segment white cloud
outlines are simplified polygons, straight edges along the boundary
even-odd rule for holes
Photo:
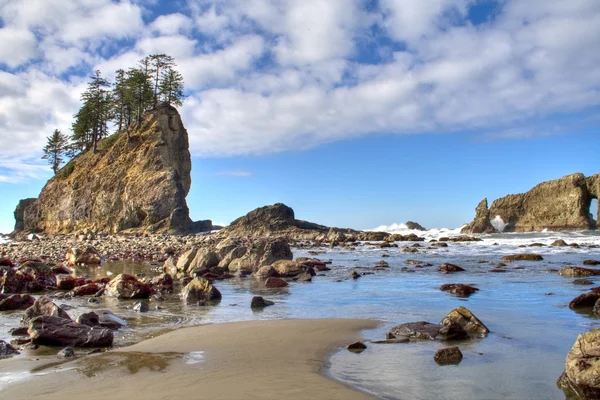
[[[180,13],[172,13],[174,14],[160,15],[150,24],[150,29],[162,35],[168,35],[166,36],[189,33],[193,25],[193,21],[188,17]]]
[[[252,176],[252,172],[251,171],[241,170],[230,170],[228,171],[220,171],[216,172],[216,175],[219,176],[242,177],[248,177]]]
[[[3,63],[13,68],[25,63],[36,57],[37,53],[37,42],[34,35],[26,29],[22,29],[10,27],[0,28],[0,51],[0,65]]]

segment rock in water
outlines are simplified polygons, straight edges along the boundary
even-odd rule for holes
[[[3,358],[10,357],[14,355],[20,354],[12,345],[2,340],[0,340],[0,358]]]
[[[454,346],[455,347],[451,347],[438,350],[435,354],[434,357],[435,362],[439,364],[439,365],[458,364],[462,361],[463,357],[462,353],[458,347]]]
[[[570,266],[565,266],[559,271],[559,275],[569,278],[586,277],[600,275],[600,270],[580,267]]]
[[[567,398],[588,399],[595,399],[600,398],[600,328],[595,328],[578,336],[572,348],[566,357],[565,370],[557,382],[558,386],[564,391]]]
[[[387,339],[393,339],[399,337],[404,337],[428,340],[457,340],[464,339],[468,337],[467,333],[463,330],[461,326],[454,324],[450,326],[444,326],[423,321],[408,323],[401,324],[392,328],[387,335]]]
[[[222,296],[218,289],[211,284],[208,280],[198,277],[196,277],[187,284],[183,290],[181,295],[182,299],[188,303],[216,301],[221,300]]]
[[[108,283],[105,288],[105,294],[109,297],[115,297],[121,299],[147,298],[152,294],[153,290],[149,285],[139,281],[137,278],[131,275],[123,274],[119,274]]]
[[[449,312],[446,317],[439,323],[444,326],[449,326],[453,324],[459,324],[469,335],[477,337],[485,337],[490,331],[473,313],[464,307],[460,306]]]
[[[189,150],[188,136],[176,108],[162,104],[155,110],[146,114],[143,120],[130,134],[129,141],[124,131],[98,142],[98,153],[88,151],[75,157],[47,182],[37,199],[20,202],[15,213],[17,231],[43,231],[47,233],[71,233],[90,226],[100,231],[113,232],[135,229],[155,232],[166,231],[177,233],[187,233],[191,222],[185,198],[190,188],[191,160]]]
[[[65,348],[58,352],[57,355],[60,358],[70,358],[75,356],[75,352],[73,347],[65,347]]]
[[[40,345],[55,346],[94,347],[100,347],[111,346],[113,342],[113,334],[109,329],[92,327],[69,320],[52,316],[39,316],[30,321],[28,331],[33,343]]]
[[[440,290],[448,292],[459,297],[467,297],[480,290],[477,288],[469,285],[461,284],[445,284],[440,287]]]
[[[438,271],[440,271],[444,273],[449,273],[466,271],[461,267],[453,264],[447,263],[443,263],[438,269]]]
[[[35,303],[35,299],[33,296],[26,294],[13,294],[4,298],[0,297],[0,311],[17,310],[21,310],[26,309],[30,307]]]
[[[497,231],[491,223],[490,218],[490,212],[488,206],[487,198],[484,198],[478,205],[476,208],[476,215],[474,220],[468,225],[461,229],[461,233],[465,234],[482,233],[493,233]]]
[[[92,265],[96,265],[101,264],[102,258],[98,251],[92,246],[88,246],[88,247],[84,249],[76,248],[72,248],[67,251],[65,257],[68,262],[70,266],[81,265],[79,264]]]
[[[26,310],[23,316],[22,321],[23,325],[27,326],[31,320],[39,316],[51,316],[68,320],[71,320],[70,316],[61,308],[57,305],[49,298],[44,295],[36,300],[32,306]]]
[[[265,286],[268,288],[278,288],[287,287],[288,283],[284,280],[280,278],[276,277],[269,277],[265,282]]]
[[[418,223],[412,221],[408,221],[404,224],[406,225],[408,229],[413,230],[426,231],[427,229],[422,226]]]
[[[251,308],[263,308],[269,306],[274,305],[274,302],[267,300],[260,296],[254,296],[252,299],[251,304]]]
[[[360,353],[366,349],[368,347],[362,342],[356,342],[347,346],[347,349],[352,352],[356,353]]]
[[[587,178],[579,172],[556,180],[542,182],[526,193],[521,194],[509,195],[494,201],[491,206],[487,218],[484,212],[478,213],[475,220],[464,229],[468,231],[478,233],[473,227],[487,227],[489,222],[499,216],[505,225],[503,232],[524,232],[541,231],[545,229],[549,231],[567,231],[595,229],[596,224],[589,212],[592,198],[598,198],[600,190],[600,173]]]

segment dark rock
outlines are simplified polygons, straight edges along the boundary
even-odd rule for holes
[[[408,221],[404,224],[406,225],[408,229],[413,230],[425,231],[428,230],[416,222]]]
[[[589,292],[591,293],[585,293],[574,298],[569,304],[569,309],[586,308],[592,308],[598,299],[600,299],[600,293]]]
[[[306,272],[303,273],[299,275],[294,278],[293,279],[299,282],[311,282],[312,280],[312,276],[310,273]]]
[[[590,285],[594,284],[594,282],[588,279],[575,279],[575,280],[571,282],[576,285]]]
[[[57,356],[60,358],[68,358],[75,357],[75,351],[73,347],[65,347],[57,353]]]
[[[564,247],[569,246],[564,240],[560,239],[556,240],[549,246]]]
[[[75,286],[76,279],[73,276],[64,274],[58,274],[60,275],[56,275],[56,285],[57,289],[62,290],[72,290]]]
[[[480,290],[477,288],[469,285],[461,284],[445,284],[439,287],[441,291],[447,291],[451,294],[461,297],[468,297],[472,294]]]
[[[569,278],[587,277],[600,275],[600,270],[580,267],[570,266],[563,267],[558,273],[562,276]]]
[[[584,260],[583,263],[583,265],[587,265],[591,266],[600,265],[600,261],[596,260]]]
[[[498,231],[493,227],[490,221],[490,212],[488,206],[487,198],[485,198],[476,206],[476,215],[474,220],[468,225],[461,229],[461,233],[465,233],[469,234],[476,233],[493,233]]]
[[[28,335],[27,331],[27,327],[19,327],[17,328],[13,328],[9,331],[12,336],[24,336]]]
[[[447,263],[443,263],[438,269],[438,271],[440,271],[444,273],[451,273],[465,271],[462,267],[453,264]]]
[[[134,304],[133,309],[134,311],[142,313],[150,311],[149,310],[149,306],[147,302],[143,301],[139,301]]]
[[[392,328],[388,333],[388,339],[393,339],[397,337],[405,337],[428,340],[460,340],[468,337],[467,333],[457,324],[452,324],[444,327],[444,326],[423,321],[408,323],[401,324]]]
[[[52,316],[38,316],[30,321],[28,331],[33,343],[40,345],[54,346],[93,347],[100,347],[111,346],[113,342],[113,334],[109,329],[92,327],[77,323],[71,320]]]
[[[361,277],[361,276],[357,271],[353,271],[349,276],[350,279],[354,279],[355,280]]]
[[[6,297],[0,300],[0,311],[17,310],[21,310],[26,309],[32,306],[35,302],[35,298],[30,295],[26,294],[14,294]]]
[[[96,293],[102,289],[102,287],[97,284],[98,283],[92,282],[90,283],[76,287],[71,292],[74,297],[85,296],[95,295]]]
[[[455,347],[451,347],[438,350],[435,354],[434,357],[435,362],[441,365],[458,364],[462,361],[463,357],[462,353],[458,347],[454,346]]]
[[[360,342],[356,342],[347,346],[347,349],[352,352],[359,353],[365,350],[367,347],[364,343]]]
[[[251,308],[263,308],[269,306],[274,305],[274,302],[267,300],[260,296],[254,296],[252,299],[251,304]]]
[[[172,276],[168,273],[164,273],[151,279],[151,284],[156,290],[169,293],[173,292],[174,286],[174,282]]]
[[[84,249],[78,248],[72,248],[67,251],[65,258],[69,264],[72,266],[84,264],[85,265],[99,265],[102,261],[102,257],[98,251],[92,246],[89,246]]]
[[[12,345],[2,340],[0,340],[0,358],[4,358],[11,357],[14,355],[20,354]]]
[[[117,316],[109,310],[104,309],[94,310],[96,311],[82,314],[77,318],[77,322],[81,324],[93,327],[98,326],[110,329],[115,330],[127,325],[127,322],[121,318]]]

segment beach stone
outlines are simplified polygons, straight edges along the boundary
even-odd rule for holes
[[[82,264],[89,265],[98,265],[102,263],[102,258],[99,252],[92,246],[89,246],[84,249],[78,248],[72,248],[67,251],[65,258],[69,265],[73,266]]]
[[[136,302],[133,307],[133,310],[137,312],[144,313],[149,311],[149,306],[147,302],[143,301],[138,301],[140,302]]]
[[[251,301],[251,308],[263,308],[269,306],[274,305],[274,302],[267,300],[260,296],[254,296]]]
[[[365,350],[367,347],[364,343],[359,341],[360,342],[356,342],[349,345],[347,347],[348,350],[355,353],[359,353]]]
[[[190,265],[194,259],[198,250],[198,248],[192,248],[184,253],[180,256],[177,262],[176,267],[179,272],[186,272],[189,268]],[[169,271],[164,271],[167,272]]]
[[[269,277],[265,282],[265,286],[268,288],[278,288],[287,287],[288,283],[284,280],[280,278],[276,277]]]
[[[302,266],[296,262],[291,260],[283,259],[284,260],[279,260],[273,263],[272,266],[277,272],[280,277],[293,277],[301,274],[304,270]]]
[[[598,299],[600,299],[600,293],[588,292],[590,293],[585,293],[578,296],[572,300],[569,304],[569,308],[571,309],[586,308],[590,308],[594,306]]]
[[[348,277],[348,278],[353,279],[355,280],[360,278],[361,277],[361,273],[360,275],[357,271],[352,271],[352,272]]]
[[[296,261],[299,265],[306,269],[308,268],[312,268],[317,271],[329,271],[330,269],[324,262],[316,258],[312,258],[300,257],[296,259]]]
[[[203,302],[216,301],[221,300],[222,296],[218,289],[212,285],[209,281],[203,278],[197,277],[189,282],[184,288],[181,294],[183,300],[188,303]]]
[[[583,263],[583,265],[589,265],[591,266],[600,265],[600,261],[596,260],[584,260]]]
[[[50,346],[96,347],[100,347],[111,346],[113,342],[113,334],[110,329],[92,327],[75,322],[71,320],[52,316],[38,316],[30,321],[28,332],[34,344]]]
[[[51,267],[52,272],[57,275],[69,275],[73,274],[73,271],[70,269],[62,265],[56,265]]]
[[[247,251],[247,247],[240,245],[236,245],[226,253],[221,255],[221,260],[219,263],[219,267],[225,268],[229,268],[230,265],[233,260],[243,257]]]
[[[164,273],[151,279],[151,285],[159,291],[172,293],[174,289],[174,282],[172,276],[168,273]]]
[[[575,280],[571,282],[576,285],[590,285],[594,284],[594,282],[588,279],[575,279]]]
[[[567,398],[572,399],[600,399],[600,328],[595,328],[579,335],[571,349],[567,355],[565,363],[565,370],[558,380],[557,384],[559,388],[563,390]]]
[[[460,306],[448,313],[440,323],[442,326],[450,326],[453,324],[459,324],[469,335],[477,337],[485,337],[490,331],[471,311],[464,307]]]
[[[179,272],[175,260],[176,259],[172,256],[168,258],[167,259],[163,264],[162,270],[163,272],[172,276],[176,276]]]
[[[11,344],[6,342],[2,340],[0,340],[0,358],[6,358],[14,356],[12,355],[16,355],[20,354]]]
[[[56,276],[56,285],[57,289],[62,290],[71,290],[75,287],[76,279],[76,278],[70,275],[63,274],[59,274],[57,275]]]
[[[81,324],[93,327],[99,326],[113,330],[116,330],[124,326],[127,326],[127,322],[113,313],[109,310],[105,309],[95,310],[95,311],[82,314],[77,318],[77,322]]]
[[[261,265],[273,265],[276,261],[284,259],[287,260],[293,260],[293,254],[290,247],[288,241],[282,238],[277,239],[273,239],[268,241],[259,263]]]
[[[202,248],[197,251],[195,256],[192,261],[189,265],[186,271],[192,271],[198,269],[209,269],[219,265],[220,258],[216,252],[207,248]]]
[[[438,269],[438,271],[440,271],[444,273],[451,273],[465,271],[462,267],[453,264],[447,263],[443,263]]]
[[[148,284],[141,282],[134,276],[125,274],[119,274],[108,283],[105,288],[105,295],[109,297],[115,297],[121,299],[148,298],[153,293],[153,289]]]
[[[254,273],[254,276],[259,279],[266,279],[270,277],[278,277],[279,275],[273,266],[269,265],[259,268],[259,270]]]
[[[73,347],[65,347],[57,353],[57,356],[60,358],[70,358],[75,357],[75,351]]]
[[[87,296],[95,295],[96,293],[102,289],[102,287],[97,284],[98,283],[92,282],[87,284],[80,286],[75,287],[71,292],[74,297]]]
[[[6,268],[0,268],[0,293],[21,293],[23,290],[24,282],[16,274],[14,270],[10,267]]]
[[[372,341],[372,343],[379,344],[395,344],[406,343],[410,341],[411,340],[407,337],[401,336],[396,336],[398,337],[382,340]]]
[[[561,270],[557,273],[563,277],[572,278],[586,277],[600,275],[600,270],[580,267],[572,266],[567,266],[560,269]]]
[[[455,347],[451,347],[438,350],[435,354],[434,357],[435,362],[440,365],[458,364],[462,361],[463,357],[462,353],[458,347],[454,346]]]
[[[503,262],[524,261],[542,261],[543,259],[542,255],[531,253],[526,253],[522,254],[515,254],[504,256],[502,259]]]
[[[389,331],[387,335],[387,339],[394,339],[398,337],[405,337],[428,340],[459,340],[468,338],[468,335],[460,325],[456,324],[451,324],[447,326],[444,326],[423,321],[418,321],[420,322],[407,323],[396,326]]]
[[[42,296],[36,300],[32,306],[25,310],[24,314],[22,318],[22,325],[27,326],[30,322],[33,319],[40,316],[50,316],[65,319],[71,321],[70,316],[60,307],[53,302],[50,298],[46,296]]]
[[[16,279],[21,282],[20,287],[22,291],[37,292],[55,288],[56,282],[56,277],[51,267],[44,263],[36,261],[27,261],[20,266],[15,272]]]
[[[469,285],[463,284],[445,284],[439,287],[441,291],[446,291],[454,295],[461,297],[467,297],[480,290],[477,288]]]
[[[28,335],[27,331],[27,327],[17,327],[19,328],[14,328],[10,329],[9,333],[13,336],[24,336]]]
[[[562,247],[569,246],[564,240],[560,239],[556,240],[549,246]]]
[[[34,304],[35,300],[33,296],[26,294],[12,294],[0,299],[0,311],[17,310],[22,310],[26,309],[30,307]]]
[[[312,276],[309,272],[305,272],[297,276],[293,279],[299,282],[311,282],[313,274]]]

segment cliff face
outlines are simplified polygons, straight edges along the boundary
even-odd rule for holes
[[[483,233],[482,227],[486,227],[492,218],[500,217],[506,225],[503,232],[527,232],[547,230],[552,231],[568,231],[596,229],[596,224],[589,214],[592,199],[598,197],[600,175],[596,175],[586,178],[582,173],[576,173],[559,179],[541,183],[536,186],[526,193],[509,195],[494,201],[489,210],[487,220],[481,202],[478,207],[476,220],[463,229],[463,232],[474,233]]]
[[[112,233],[127,230],[169,231],[175,233],[187,232],[191,222],[185,198],[191,186],[191,162],[187,133],[176,109],[169,106],[162,106],[147,114],[139,125],[131,129],[129,141],[124,131],[100,141],[96,155],[89,151],[76,157],[59,171],[43,188],[37,200],[28,199],[26,203],[22,201],[15,212],[16,230],[41,231],[48,233],[68,233],[85,228]]]
[[[461,230],[461,233],[492,233],[497,232],[490,222],[490,212],[488,208],[487,198],[484,198],[478,205],[476,208],[476,214],[475,219]]]

